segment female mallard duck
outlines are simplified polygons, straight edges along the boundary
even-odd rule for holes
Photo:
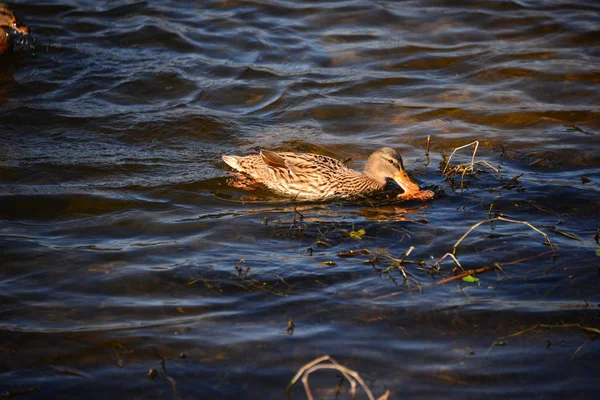
[[[275,152],[261,149],[260,154],[243,157],[239,156],[222,155],[223,161],[234,169],[248,175],[279,194],[301,200],[310,200],[314,201],[335,198],[349,198],[364,195],[385,189],[387,179],[391,179],[405,191],[397,198],[425,200],[433,197],[433,193],[429,191],[421,191],[418,185],[409,178],[404,169],[400,155],[393,149],[385,147],[379,149],[370,155],[367,162],[363,173],[351,169],[335,159],[321,155],[307,153]]]
[[[16,44],[21,44],[30,45],[32,40],[30,36],[29,37],[30,32],[28,27],[20,23],[10,8],[5,3],[0,3],[0,55],[13,50]]]

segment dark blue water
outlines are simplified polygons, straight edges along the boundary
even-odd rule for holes
[[[593,236],[600,227],[600,35],[600,7],[593,1],[405,1],[401,2],[183,1],[115,2],[48,0],[10,4],[37,39],[35,50],[0,57],[0,395],[31,399],[90,398],[155,399],[284,399],[284,389],[301,366],[326,353],[360,374],[377,397],[390,390],[390,398],[594,398],[599,395],[600,247]],[[422,187],[438,193],[433,201],[403,203],[381,197],[353,202],[295,204],[260,188],[254,192],[235,187],[221,154],[250,154],[261,148],[331,155],[360,170],[369,154],[383,145],[398,149],[408,172]],[[457,147],[478,140],[476,173],[445,178],[442,161]],[[524,223],[497,220],[479,225],[456,248],[456,258],[465,270],[497,266],[477,275],[478,281],[438,283],[463,271],[448,258],[433,267],[475,223],[501,216]],[[334,398],[339,379],[329,370],[311,374],[312,393],[318,398]],[[471,147],[455,154],[450,165],[471,161]],[[307,398],[300,385],[291,391],[293,399]],[[413,247],[403,265],[408,281],[395,265]],[[357,257],[339,257],[354,249]]]

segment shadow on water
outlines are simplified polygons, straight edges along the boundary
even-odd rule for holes
[[[35,50],[1,56],[0,67],[0,398],[93,398],[280,398],[299,367],[325,354],[359,373],[377,397],[390,390],[390,398],[592,398],[598,395],[600,244],[600,163],[597,29],[600,9],[594,2],[347,2],[319,3],[220,1],[192,4],[176,1],[127,3],[52,0],[42,3],[18,3],[11,6],[37,39]],[[262,149],[316,153],[334,157],[360,170],[371,151],[384,145],[398,149],[412,178],[437,195],[429,202],[399,202],[389,193],[352,201],[298,203],[279,197],[262,187],[240,188],[219,156],[223,154],[250,154]],[[343,398],[350,389],[331,371],[316,371],[309,380],[316,398]],[[291,389],[291,398],[306,398],[298,384]],[[474,160],[471,146],[451,151],[476,140],[479,144]]]

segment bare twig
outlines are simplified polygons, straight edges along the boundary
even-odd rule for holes
[[[402,275],[404,280],[403,283],[410,282],[414,283],[416,286],[420,286],[420,284],[417,280],[409,278],[408,274],[405,268],[404,269],[404,264],[419,264],[419,262],[407,261],[408,256],[410,255],[415,248],[414,246],[411,246],[401,259],[394,258],[390,255],[387,255],[387,259],[388,257],[394,263],[390,265],[386,269],[380,272],[384,273],[390,277],[395,283],[395,279],[388,272],[393,269],[398,269]]]
[[[478,269],[472,270],[467,270],[459,274],[433,283],[435,285],[440,285],[448,283],[453,281],[460,280],[467,276],[471,275],[472,276],[486,272],[496,269],[501,268],[497,265],[483,267]]]
[[[450,253],[446,253],[445,255],[440,258],[437,262],[432,265],[432,268],[438,269],[439,271],[439,268],[438,268],[441,262],[447,257],[448,257],[452,258],[455,264],[464,271],[464,269],[460,263],[454,255],[455,254]]]
[[[556,247],[554,245],[550,240],[548,235],[532,225],[532,224],[526,221],[515,220],[507,218],[500,216],[481,221],[475,224],[454,244],[452,254],[456,254],[456,250],[459,244],[474,230],[481,225],[485,223],[489,223],[500,220],[505,222],[522,224],[527,226],[545,237],[546,241],[544,244],[548,244],[552,249],[554,251],[556,251]]]
[[[499,188],[499,190],[508,189],[512,188],[513,186],[511,185],[515,184],[515,186],[518,182],[518,179],[525,174],[522,173],[518,175],[517,175],[505,184]]]

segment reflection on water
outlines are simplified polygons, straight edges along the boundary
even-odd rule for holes
[[[600,8],[592,1],[563,2],[527,1],[289,2],[285,1],[133,2],[50,1],[10,4],[37,39],[35,50],[0,58],[0,392],[34,399],[89,398],[279,398],[299,367],[325,353],[360,373],[377,395],[391,389],[391,398],[471,398],[484,396],[517,398],[591,398],[598,395],[599,261],[596,233],[600,226],[600,117],[598,32]],[[220,155],[253,153],[260,148],[326,154],[361,169],[367,156],[382,145],[396,148],[419,186],[437,192],[437,199],[427,203],[390,201],[385,195],[356,202],[292,204],[261,187],[251,191],[234,187]],[[446,180],[439,165],[454,148],[479,139],[477,158],[499,169],[499,174],[481,164],[478,174]],[[492,268],[472,283],[457,279],[442,285],[435,284],[463,270],[449,257],[436,264],[474,224],[500,215],[532,225],[495,220],[479,225],[455,249],[462,269]],[[320,396],[334,398],[335,376],[316,372],[312,382]],[[471,149],[462,150],[454,162],[468,163]],[[557,250],[553,252],[533,227],[546,234]],[[285,330],[290,318],[296,327],[290,336]],[[304,398],[300,387],[293,389],[292,398]]]

